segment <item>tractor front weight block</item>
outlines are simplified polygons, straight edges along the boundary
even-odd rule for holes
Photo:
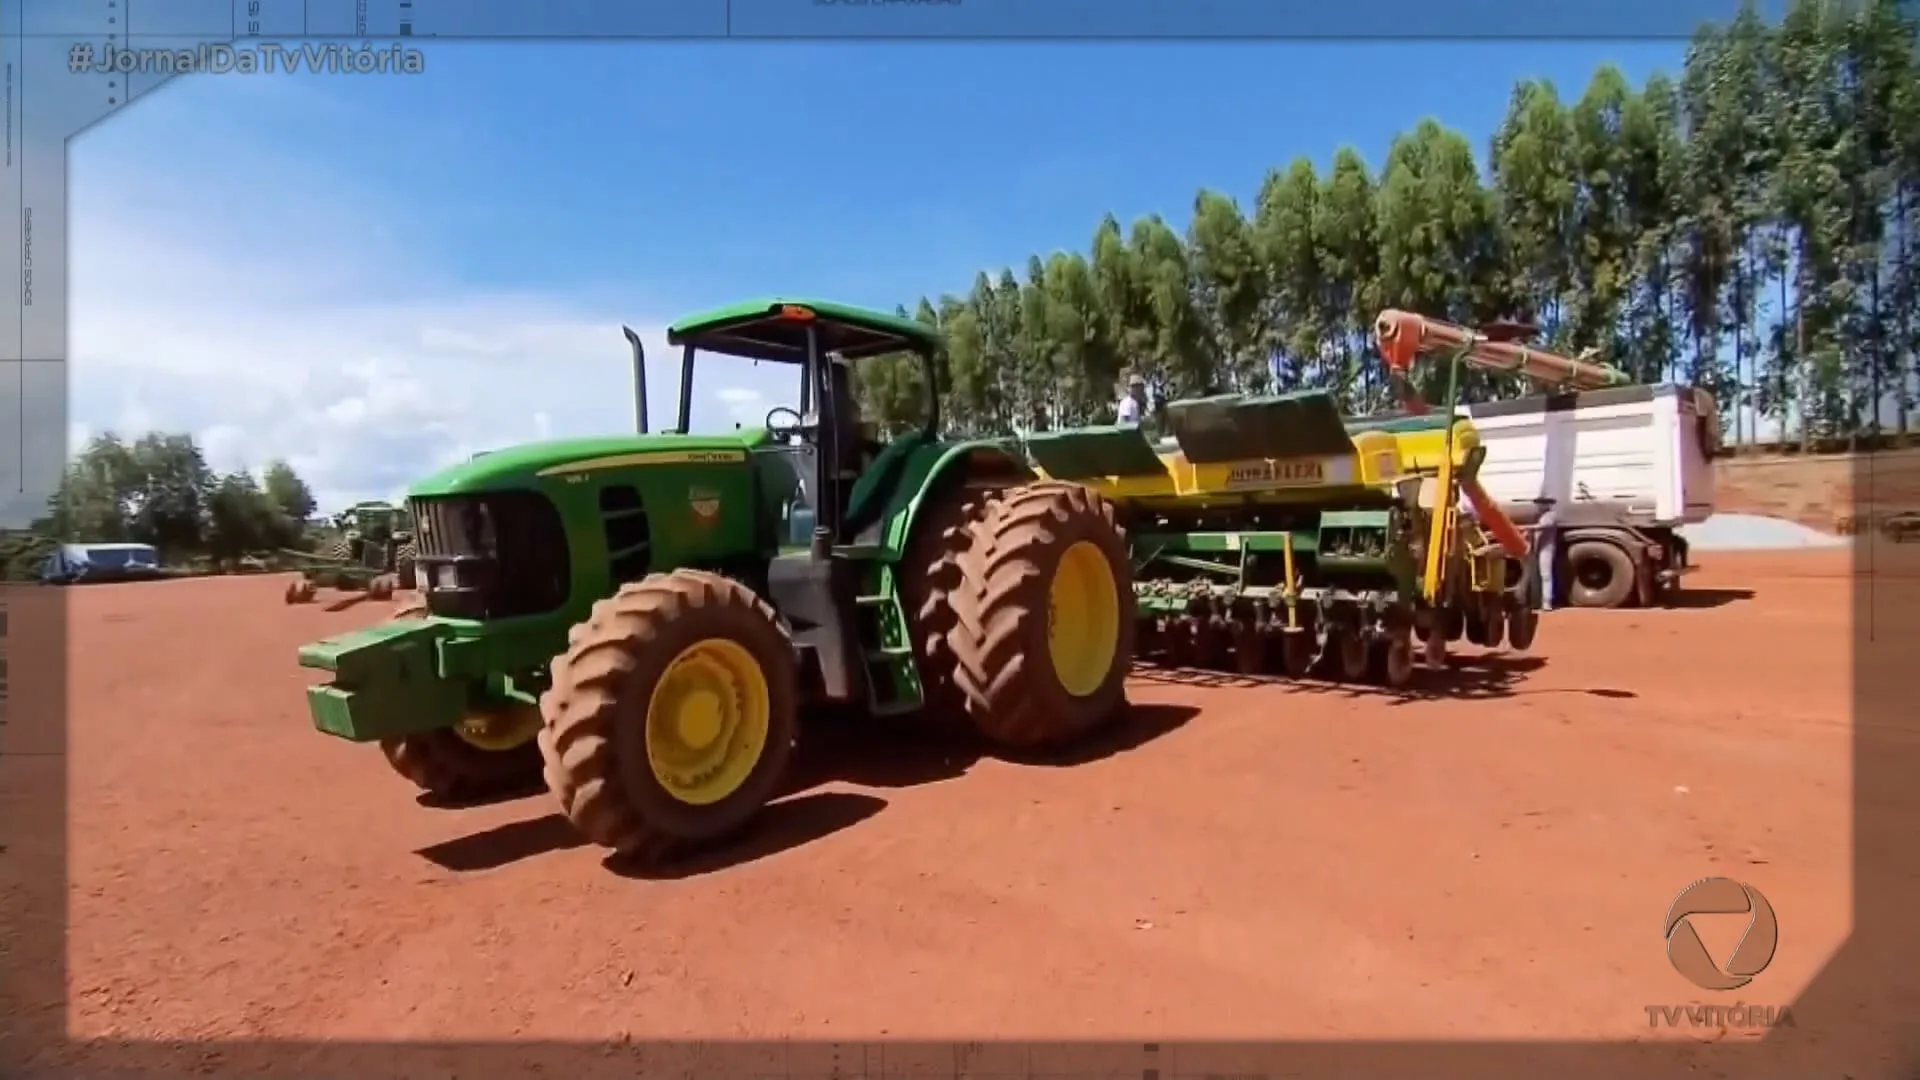
[[[430,621],[396,620],[381,625],[324,639],[299,649],[300,665],[333,673],[332,681],[308,688],[310,714],[316,729],[357,743],[448,728],[460,722],[467,708],[466,682],[441,677],[437,647],[445,629]]]

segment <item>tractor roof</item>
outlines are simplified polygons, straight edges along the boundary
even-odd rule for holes
[[[851,305],[812,299],[766,298],[736,303],[682,318],[668,328],[668,342],[675,346],[691,344],[698,349],[770,361],[798,363],[805,359],[806,331],[810,323],[817,331],[821,349],[854,360],[901,351],[935,351],[943,344],[939,332],[917,321]]]

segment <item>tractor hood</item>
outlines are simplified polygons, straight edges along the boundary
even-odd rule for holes
[[[552,440],[525,444],[483,454],[473,460],[445,468],[413,484],[408,492],[410,497],[441,496],[533,487],[552,474],[584,468],[610,468],[687,455],[696,462],[699,455],[721,455],[721,461],[768,443],[766,430],[755,428],[719,435],[686,435],[676,434],[626,435]]]

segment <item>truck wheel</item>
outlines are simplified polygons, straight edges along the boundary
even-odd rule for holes
[[[1632,560],[1624,550],[1604,541],[1590,540],[1576,543],[1569,548],[1567,558],[1570,576],[1568,595],[1572,606],[1592,608],[1618,608],[1635,592],[1636,571]]]
[[[537,788],[541,764],[535,740],[539,718],[536,710],[524,708],[472,719],[461,726],[380,740],[381,751],[394,771],[437,799],[452,802],[477,800]],[[423,601],[411,600],[399,603],[390,617],[395,620],[426,617],[427,609]]]
[[[956,678],[976,729],[994,743],[1017,750],[1060,745],[1089,733],[1119,714],[1137,629],[1131,569],[1125,538],[1111,503],[1082,486],[1055,481],[1039,481],[1008,490],[973,529],[975,537],[962,559],[964,583],[953,604],[959,623]]]
[[[798,670],[793,645],[772,608],[742,584],[711,573],[682,569],[624,585],[570,632],[568,649],[552,663],[551,687],[540,700],[545,723],[538,740],[549,789],[557,795],[564,814],[590,841],[632,858],[664,856],[675,844],[713,841],[739,829],[773,796],[792,757],[797,727]]]
[[[899,585],[923,689],[925,712],[935,722],[964,722],[965,697],[954,678],[958,664],[955,637],[961,627],[955,611],[965,580],[961,562],[976,534],[973,528],[984,518],[998,492],[963,488],[950,489],[943,499],[922,509],[926,519],[915,523],[914,533],[902,560]]]

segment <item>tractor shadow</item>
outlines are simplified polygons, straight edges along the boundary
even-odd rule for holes
[[[424,808],[449,811],[464,810],[518,801],[547,793],[547,788],[543,778],[535,777],[524,783],[481,796],[456,798],[451,798],[424,791],[415,796],[415,803]]]
[[[1544,658],[1500,652],[1449,655],[1446,669],[1435,671],[1421,666],[1412,685],[1398,689],[1372,684],[1339,682],[1317,677],[1294,679],[1282,676],[1246,675],[1198,669],[1135,665],[1134,678],[1163,685],[1225,689],[1246,689],[1271,686],[1302,694],[1333,696],[1351,700],[1372,700],[1396,706],[1425,701],[1456,700],[1492,700],[1539,694],[1575,694],[1611,700],[1631,700],[1639,697],[1634,691],[1615,688],[1526,688],[1524,676],[1545,667]]]
[[[969,732],[888,726],[870,718],[837,717],[806,726],[786,783],[741,833],[710,845],[688,846],[641,860],[611,854],[602,860],[607,871],[634,880],[667,881],[698,877],[777,855],[857,825],[885,809],[888,801],[872,793],[817,789],[832,783],[897,790],[957,779],[986,757],[1039,767],[1074,767],[1134,750],[1183,726],[1200,712],[1194,707],[1163,704],[1131,705],[1122,717],[1103,732],[1060,751],[1017,755],[997,750]],[[486,871],[550,853],[584,847],[586,842],[565,818],[556,813],[497,826],[419,849],[414,854],[456,874]],[[544,789],[542,784],[476,802],[442,803],[425,795],[417,797],[422,806],[464,808],[525,798]]]
[[[841,791],[816,791],[791,796],[765,806],[740,833],[716,844],[684,848],[660,859],[640,861],[612,854],[601,860],[604,868],[619,877],[646,881],[672,881],[702,876],[768,858],[822,839],[867,820],[888,806],[886,800],[870,794]]]
[[[836,782],[883,789],[904,789],[957,779],[983,759],[992,758],[1020,765],[1059,768],[1081,766],[1137,749],[1182,727],[1201,711],[1196,707],[1156,703],[1131,705],[1117,721],[1096,735],[1055,751],[1018,753],[994,747],[969,730],[940,727],[889,728],[872,720],[857,720],[815,728],[802,743],[789,790],[797,792]]]
[[[445,870],[458,873],[467,873],[495,869],[535,856],[584,846],[587,842],[561,814],[553,813],[540,817],[512,822],[418,849],[414,853]]]
[[[1179,728],[1200,712],[1194,707],[1150,704],[1130,706],[1119,720],[1099,734],[1057,752],[1016,755],[997,750],[968,730],[917,724],[891,726],[873,718],[849,714],[815,717],[804,729],[788,779],[775,800],[757,815],[745,833],[710,846],[684,849],[644,863],[609,856],[605,868],[622,877],[656,881],[684,879],[717,872],[797,848],[863,822],[888,806],[887,800],[871,793],[819,788],[838,783],[884,790],[900,790],[958,779],[982,759],[991,758],[1041,767],[1074,767],[1134,750]]]
[[[602,859],[605,868],[622,877],[647,880],[674,880],[702,875],[765,858],[820,839],[872,817],[887,805],[885,800],[866,794],[825,790],[792,796],[765,806],[739,835],[709,846],[683,848],[644,863],[615,854]],[[471,873],[493,870],[540,856],[585,847],[589,843],[562,814],[553,813],[508,823],[417,849],[415,854],[448,872]]]
[[[1754,590],[1743,588],[1680,588],[1661,598],[1658,607],[1681,610],[1718,608],[1734,603],[1750,600],[1755,596]]]
[[[1398,688],[1368,683],[1335,681],[1314,675],[1298,679],[1278,675],[1244,674],[1198,669],[1136,664],[1134,677],[1150,683],[1199,688],[1244,689],[1269,686],[1303,694],[1334,696],[1355,700],[1377,700],[1392,704],[1441,700],[1482,700],[1512,697],[1519,693],[1525,676],[1545,666],[1541,657],[1496,652],[1449,655],[1445,669],[1418,668],[1410,685]]]
[[[369,595],[363,592],[349,592],[343,596],[325,605],[324,610],[329,613],[336,613],[348,610],[371,602]]]

